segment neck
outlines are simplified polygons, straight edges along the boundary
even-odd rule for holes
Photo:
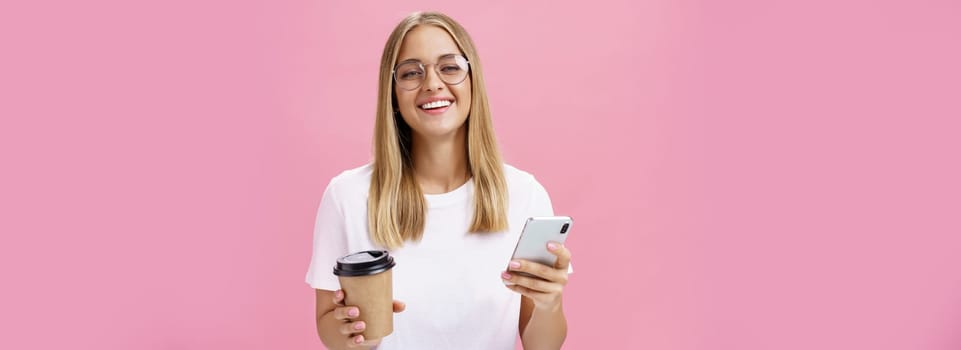
[[[450,192],[467,182],[469,175],[467,163],[466,132],[466,127],[462,127],[448,137],[426,138],[415,134],[412,141],[412,157],[414,169],[414,177],[425,194],[438,194]]]

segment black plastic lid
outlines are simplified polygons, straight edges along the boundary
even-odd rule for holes
[[[338,276],[363,276],[372,275],[389,270],[395,266],[394,260],[387,251],[372,250],[353,253],[339,258],[332,272]]]

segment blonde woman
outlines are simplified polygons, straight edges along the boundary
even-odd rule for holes
[[[569,274],[570,251],[564,246],[553,242],[544,247],[559,257],[554,267],[526,261],[513,261],[505,271],[526,218],[554,215],[548,194],[532,175],[502,163],[494,134],[480,62],[473,41],[459,24],[443,14],[427,12],[409,15],[394,29],[385,46],[381,61],[372,164],[343,172],[331,180],[321,200],[315,228],[313,254],[306,280],[316,291],[317,331],[323,343],[331,349],[365,348],[394,349],[513,349],[519,335],[526,349],[559,349],[568,331],[562,307],[562,293]],[[388,249],[398,263],[393,270],[395,332],[379,341],[366,341],[361,334],[366,325],[353,319],[364,312],[356,306],[342,304],[345,296],[331,270],[336,259],[353,251]],[[544,280],[515,275],[513,271],[528,272]]]

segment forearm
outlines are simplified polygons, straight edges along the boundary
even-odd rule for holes
[[[532,313],[531,318],[523,332],[521,338],[524,350],[539,350],[543,349],[552,350],[560,349],[567,335],[567,324],[562,305],[558,305],[556,310],[541,310],[535,309]]]

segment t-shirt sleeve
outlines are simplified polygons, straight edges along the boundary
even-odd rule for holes
[[[554,212],[549,194],[543,186],[532,176],[531,178],[532,184],[532,192],[530,216],[554,216]]]
[[[549,194],[543,186],[537,180],[532,177],[533,186],[531,204],[531,216],[555,216],[554,212]],[[567,270],[569,274],[574,272],[572,262]]]
[[[305,282],[315,289],[336,290],[340,288],[339,281],[332,272],[336,259],[346,254],[348,249],[346,240],[345,219],[337,197],[333,179],[326,189],[321,200],[317,213],[314,227],[312,255]]]

